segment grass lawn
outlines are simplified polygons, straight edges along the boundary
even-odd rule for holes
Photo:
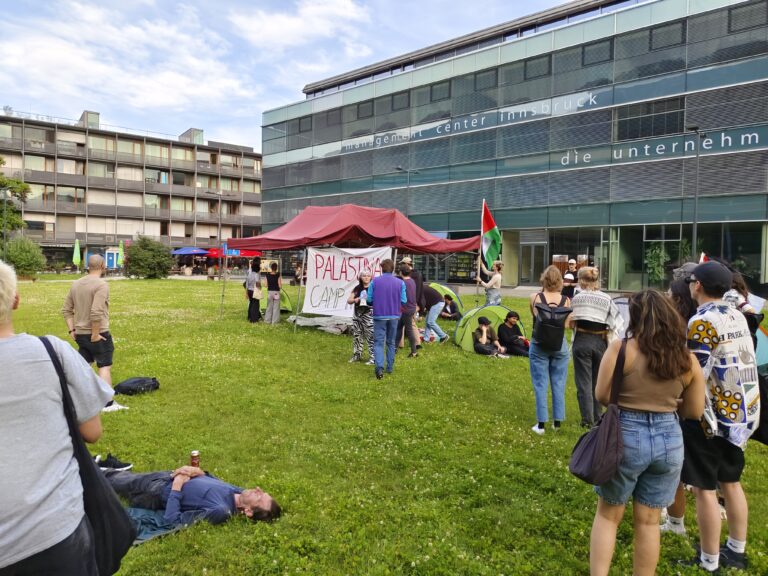
[[[93,450],[133,462],[135,471],[165,470],[187,463],[190,450],[201,450],[201,466],[237,486],[260,485],[282,504],[285,516],[273,524],[253,524],[241,517],[217,528],[204,523],[133,549],[125,559],[120,575],[213,574],[336,574],[551,575],[588,573],[588,541],[597,498],[588,486],[568,474],[567,460],[581,431],[571,369],[566,395],[568,419],[561,432],[535,436],[529,429],[536,419],[527,359],[492,360],[463,352],[453,345],[429,345],[415,360],[398,353],[394,374],[377,382],[372,367],[348,363],[352,338],[288,326],[249,325],[246,320],[247,304],[238,281],[228,284],[223,319],[219,319],[220,283],[166,280],[111,282],[111,321],[115,347],[114,382],[133,376],[157,376],[161,390],[142,396],[120,398],[131,410],[103,415],[105,433]],[[750,443],[744,482],[751,507],[748,549],[752,574],[768,574],[768,448]],[[20,284],[21,306],[14,319],[17,332],[66,336],[60,309],[69,285],[60,281]],[[688,538],[664,534],[658,574],[698,574],[678,570],[673,560],[694,555],[695,513],[691,504],[687,513]],[[620,526],[613,574],[631,574],[631,522]],[[507,298],[504,303],[519,311],[530,330],[526,302]]]

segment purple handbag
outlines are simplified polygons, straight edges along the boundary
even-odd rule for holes
[[[619,416],[617,401],[623,378],[623,371],[627,339],[623,339],[613,373],[610,403],[606,411],[595,426],[580,437],[573,449],[569,463],[569,471],[578,478],[593,485],[601,485],[615,476],[623,455],[623,439]]]

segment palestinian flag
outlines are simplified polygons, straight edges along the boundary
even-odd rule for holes
[[[490,269],[499,256],[501,249],[501,234],[487,206],[485,200],[483,200],[481,231],[481,253],[484,261],[487,268]]]

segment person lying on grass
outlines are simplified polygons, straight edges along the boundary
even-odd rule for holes
[[[280,516],[281,508],[271,496],[260,488],[245,489],[226,483],[196,467],[183,466],[171,472],[134,473],[126,471],[106,470],[105,475],[117,494],[127,499],[131,507],[159,510],[164,510],[164,519],[167,524],[190,524],[202,519],[214,524],[219,524],[238,514],[242,514],[254,521],[272,521]]]

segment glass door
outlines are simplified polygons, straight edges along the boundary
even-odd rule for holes
[[[547,244],[524,244],[520,246],[520,285],[537,285],[541,274],[546,266],[547,254]]]

